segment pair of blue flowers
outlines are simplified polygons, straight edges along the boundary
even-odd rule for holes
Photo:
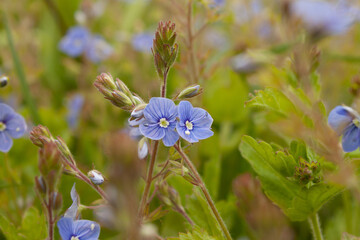
[[[77,57],[83,54],[91,61],[95,63],[99,63],[109,57],[113,52],[113,48],[99,35],[93,35],[85,28],[80,26],[76,26],[69,29],[66,35],[61,40],[59,45],[59,49],[66,54],[72,57]]]
[[[193,107],[189,101],[181,101],[177,107],[171,99],[156,97],[150,99],[150,101],[143,111],[143,118],[140,120],[139,127],[141,134],[150,139],[155,140],[162,140],[165,146],[173,146],[178,140],[180,136],[187,141],[191,143],[197,142],[200,140],[213,136],[213,131],[210,130],[213,120],[209,113],[203,109]]]

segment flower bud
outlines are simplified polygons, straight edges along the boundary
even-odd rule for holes
[[[1,88],[6,86],[8,83],[9,78],[5,75],[1,75],[3,76],[0,76],[0,86]]]
[[[96,185],[100,185],[104,182],[104,178],[101,173],[102,172],[100,172],[96,170],[92,170],[87,173],[87,174],[91,181]]]
[[[60,193],[56,192],[52,192],[50,196],[50,204],[52,205],[50,205],[52,209],[56,211],[61,209],[62,205],[62,195]]]
[[[44,144],[43,148],[40,149],[39,154],[39,169],[41,173],[43,176],[47,176],[50,171],[54,169],[56,169],[56,170],[60,168],[61,155],[55,143],[51,142]]]
[[[203,88],[200,87],[200,85],[193,85],[195,86],[190,86],[181,91],[176,98],[177,99],[182,100],[180,99],[190,98],[194,97],[202,93],[203,92]]]
[[[138,146],[138,155],[139,159],[144,159],[148,154],[148,144],[147,139],[148,138],[144,137],[139,141]]]
[[[101,73],[97,78],[95,82],[101,85],[107,89],[111,91],[111,90],[115,90],[117,88],[114,80],[110,73]]]
[[[34,127],[30,133],[30,139],[34,145],[38,146],[39,147],[43,147],[45,143],[51,142],[52,138],[50,131],[45,127],[41,125],[37,125],[39,126]]]
[[[135,118],[139,118],[143,116],[143,112],[145,108],[148,105],[144,103],[145,104],[141,104],[137,105],[131,113],[131,117]]]
[[[43,177],[41,176],[36,176],[35,179],[35,186],[38,192],[42,194],[45,194],[47,190],[46,184]]]

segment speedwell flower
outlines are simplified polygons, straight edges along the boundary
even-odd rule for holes
[[[181,137],[191,143],[197,142],[200,140],[205,139],[213,135],[213,131],[210,130],[213,120],[209,113],[203,109],[199,108],[194,108],[189,101],[181,101],[178,106],[179,120],[176,127],[177,131]]]
[[[82,55],[88,45],[91,35],[87,29],[83,27],[79,26],[75,26],[75,27],[70,28],[67,33],[62,39],[59,45],[59,49],[63,52],[72,57],[76,57]]]
[[[106,59],[113,53],[113,49],[110,44],[108,44],[100,35],[96,35],[91,37],[87,46],[85,50],[87,58],[94,63],[98,63]]]
[[[176,125],[177,109],[173,101],[166,98],[155,97],[151,98],[149,104],[145,107],[144,112],[145,121],[140,124],[140,131],[144,136],[153,140],[158,140],[162,139],[164,145],[169,147],[174,145],[179,138],[178,134],[175,130]]]
[[[62,239],[63,240],[98,240],[98,238],[100,234],[100,225],[95,222],[87,220],[75,220],[75,222],[72,218],[64,217],[57,222],[57,227],[58,225],[60,235]]]
[[[13,144],[13,142],[12,138],[17,139],[15,138],[20,138],[25,132],[27,127],[24,118],[13,110],[12,108],[7,105],[3,103],[0,103],[0,151],[3,152],[8,152],[11,148]]]
[[[360,115],[353,109],[349,107],[345,106],[336,106],[330,113],[328,117],[328,122],[331,127],[338,135],[342,135],[342,147],[345,152],[351,152],[355,150],[360,147]]]

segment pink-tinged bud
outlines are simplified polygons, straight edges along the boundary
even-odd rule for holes
[[[30,133],[30,139],[34,145],[38,146],[39,147],[43,147],[45,143],[52,141],[52,137],[50,131],[45,127],[41,125],[37,125],[39,126],[34,127]]]
[[[46,182],[45,182],[43,177],[41,176],[36,176],[35,179],[35,186],[38,192],[42,194],[46,194],[47,189],[46,184]]]
[[[117,88],[114,80],[110,73],[101,73],[97,78],[95,82],[103,86],[107,89],[111,90],[115,90]]]
[[[51,170],[60,168],[61,154],[58,149],[55,143],[54,142],[50,142],[44,144],[43,148],[40,149],[39,154],[39,169],[40,171],[43,176],[47,176]]]
[[[131,117],[135,118],[139,118],[143,116],[143,112],[144,110],[147,105],[148,104],[140,104],[138,105],[137,105],[131,113]]]
[[[60,210],[62,207],[62,195],[60,193],[56,192],[52,192],[50,196],[50,200],[49,198],[51,208],[56,211]]]

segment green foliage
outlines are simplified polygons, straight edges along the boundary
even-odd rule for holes
[[[216,238],[212,236],[211,236],[205,231],[199,228],[194,228],[192,232],[184,233],[180,233],[178,238],[168,238],[168,240],[217,240],[220,238]]]
[[[240,145],[240,150],[243,156],[250,164],[260,179],[263,188],[267,196],[282,209],[285,214],[293,221],[302,221],[307,219],[310,215],[315,213],[329,200],[341,192],[344,188],[340,186],[332,184],[321,183],[313,185],[308,188],[300,184],[290,177],[296,164],[295,159],[307,153],[302,144],[298,145],[295,152],[295,156],[289,155],[285,152],[275,152],[270,145],[264,142],[258,142],[254,139],[248,136],[244,136]],[[295,149],[294,144],[292,149]]]

